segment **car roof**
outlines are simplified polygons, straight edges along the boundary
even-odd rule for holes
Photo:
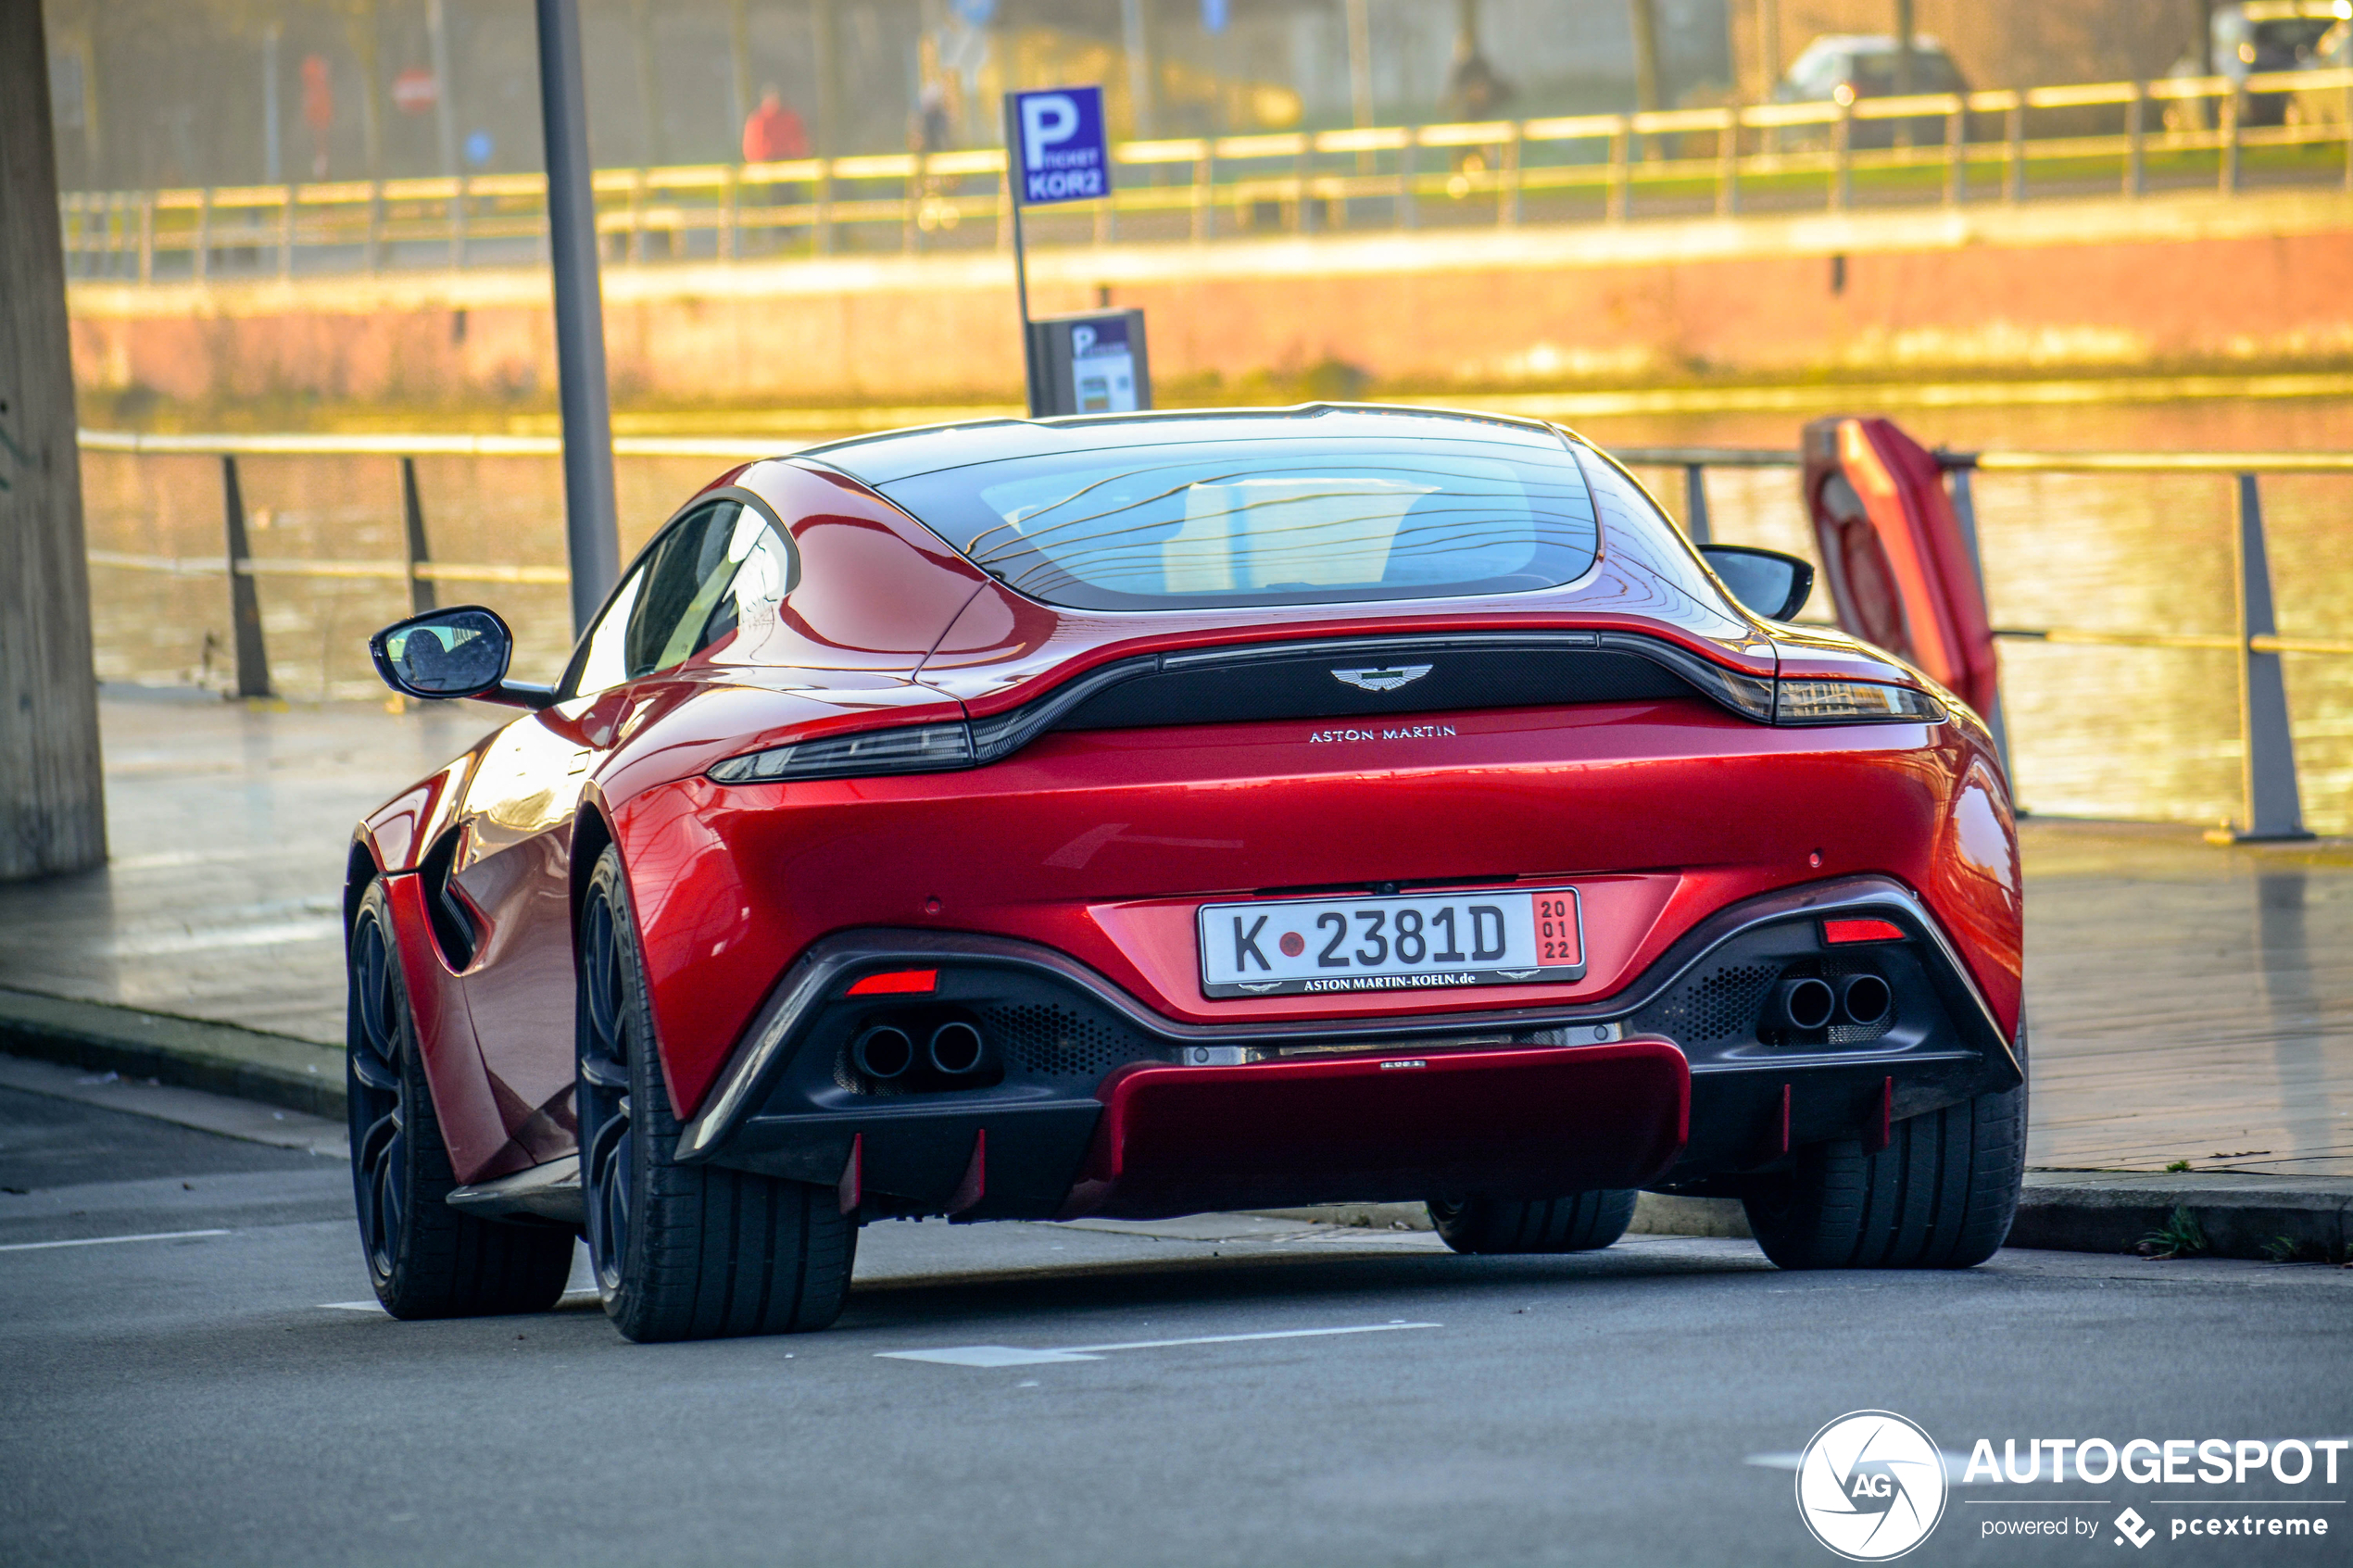
[[[802,449],[795,458],[815,460],[872,486],[973,464],[1026,457],[1051,457],[1097,450],[1194,443],[1277,441],[1289,439],[1454,440],[1560,451],[1564,433],[1541,421],[1495,414],[1396,406],[1317,403],[1281,408],[1213,409],[1070,417],[1043,420],[1000,419],[950,424],[858,437]]]

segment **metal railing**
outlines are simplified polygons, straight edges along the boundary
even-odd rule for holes
[[[2081,628],[1996,626],[1995,637],[2065,646],[2230,651],[2238,659],[2243,814],[2226,834],[2233,841],[2309,838],[2304,825],[2282,654],[2353,656],[2353,638],[2285,637],[2279,634],[2261,501],[2261,474],[2353,473],[2353,453],[2100,453],[1956,452],[1940,449],[1935,455],[1949,480],[1955,509],[1981,583],[1984,579],[1972,481],[1976,473],[2119,472],[2227,475],[2236,479],[2235,572],[2237,627],[2232,634],[2109,631]],[[1684,527],[1695,544],[1710,542],[1705,474],[1710,467],[1800,469],[1800,457],[1780,449],[1624,448],[1614,454],[1629,466],[1680,469],[1684,478]],[[1988,721],[2007,761],[2008,748],[1998,694]]]
[[[561,451],[557,437],[449,434],[312,435],[143,434],[84,431],[80,441],[84,452],[208,457],[221,464],[224,553],[221,557],[168,558],[92,550],[93,565],[225,579],[233,616],[236,696],[262,697],[272,691],[259,610],[258,580],[270,577],[367,578],[406,583],[413,613],[435,608],[437,584],[453,582],[562,585],[570,581],[564,567],[434,560],[414,461],[422,456],[555,457]],[[2353,453],[2050,453],[1938,451],[1973,562],[1982,582],[1973,480],[1980,473],[2087,473],[2211,474],[2236,478],[2236,629],[2229,634],[2009,626],[1994,628],[1997,638],[2076,646],[2233,652],[2238,661],[2243,811],[2231,836],[2253,840],[2306,837],[2282,655],[2353,656],[2353,638],[2289,637],[2278,633],[2260,493],[2262,474],[2353,474]],[[401,560],[258,558],[249,549],[238,464],[240,457],[396,457],[407,550]],[[1706,482],[1709,469],[1799,469],[1803,460],[1793,448],[1617,447],[1614,455],[1631,467],[1681,471],[1683,526],[1695,544],[1712,541]],[[779,455],[796,444],[754,436],[720,438],[623,437],[614,441],[616,456],[741,458]],[[2007,755],[1998,696],[1990,721]]]
[[[2249,76],[2171,79],[1827,102],[1133,142],[1114,148],[1120,173],[1112,197],[1040,214],[1036,239],[1050,244],[1215,239],[1271,231],[1299,234],[1377,226],[1628,220],[1636,215],[1749,212],[2023,199],[2048,182],[2073,194],[2105,188],[2132,199],[2160,186],[2242,190],[2257,157],[2270,176],[2353,187],[2353,69]],[[511,264],[535,258],[545,232],[545,179],[535,172],[66,194],[61,203],[71,274],[146,282],[433,265]],[[598,228],[617,262],[1011,245],[1001,148],[751,164],[604,169],[595,175]],[[2283,97],[2303,112],[2267,120]]]

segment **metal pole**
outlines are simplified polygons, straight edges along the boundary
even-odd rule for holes
[[[1357,130],[1370,128],[1375,119],[1373,75],[1367,0],[1345,0],[1345,15],[1350,67],[1352,119]],[[1370,152],[1359,152],[1359,173],[1370,173]]]
[[[265,184],[282,184],[282,134],[279,93],[281,23],[271,22],[263,32],[263,76],[262,112],[264,123]]]
[[[1707,545],[1713,541],[1705,489],[1705,466],[1693,461],[1685,465],[1685,533],[1694,546]]]
[[[267,697],[272,694],[255,583],[247,568],[249,547],[236,460],[233,456],[222,456],[226,564],[230,588],[236,696],[243,698]]]
[[[438,608],[436,587],[431,576],[419,570],[430,564],[430,555],[413,457],[403,456],[400,464],[411,610],[412,614],[424,614]]]
[[[547,202],[562,426],[571,598],[575,635],[584,632],[619,575],[619,551],[594,199],[586,136],[578,0],[535,0],[547,186]]]
[[[448,207],[450,265],[454,268],[463,265],[464,189],[458,151],[452,77],[444,0],[428,0],[427,14],[430,61],[436,90],[436,129],[442,174],[459,182]]]
[[[1033,350],[1030,312],[1026,286],[1022,192],[1023,153],[1014,94],[1008,92],[1002,103],[1007,170],[1006,195],[1011,207],[1011,221],[1018,309],[1022,343],[1026,402],[1030,418],[1043,417],[1041,380]]]
[[[1155,119],[1152,64],[1143,0],[1122,0],[1123,49],[1125,54],[1131,109],[1131,135],[1139,141],[1151,139]]]
[[[453,86],[444,0],[427,0],[427,22],[430,63],[436,88],[436,127],[441,169],[445,176],[456,176],[459,167]]]
[[[2303,828],[2292,733],[2280,653],[2255,651],[2252,642],[2277,635],[2258,475],[2246,472],[2238,476],[2238,571],[2240,596],[2241,675],[2240,690],[2245,745],[2243,781],[2245,820],[2229,837],[2237,841],[2298,839],[2313,836]]]
[[[2145,165],[2145,119],[2149,100],[2146,82],[2135,82],[2133,89],[2134,94],[2127,109],[2128,157],[2124,179],[2124,195],[2136,198],[2146,194]]]

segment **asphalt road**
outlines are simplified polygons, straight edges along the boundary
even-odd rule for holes
[[[2313,1437],[2353,1433],[2353,1270],[2013,1252],[1969,1273],[1780,1274],[1744,1242],[1635,1237],[1603,1254],[1556,1259],[1454,1259],[1425,1233],[1351,1231],[1230,1215],[1148,1226],[879,1224],[867,1230],[849,1310],[825,1335],[672,1347],[628,1346],[585,1296],[540,1317],[401,1324],[368,1303],[342,1162],[4,1089],[0,1098],[0,1563],[1174,1564],[1833,1563],[1800,1525],[1788,1459],[1828,1420],[1864,1407],[1898,1411],[1963,1456],[1980,1436]],[[2352,1461],[2334,1486],[1961,1486],[1913,1562],[2122,1562],[2106,1522],[2129,1502],[2159,1529],[2146,1554],[2171,1562],[2345,1562]],[[2334,1526],[2327,1539],[2173,1540],[2165,1533],[2183,1496],[2236,1504],[2290,1499]],[[2096,1517],[2096,1538],[1986,1538],[1988,1519]],[[1087,1353],[993,1366],[900,1357],[974,1346]]]

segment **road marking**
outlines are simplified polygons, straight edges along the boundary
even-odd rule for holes
[[[370,1298],[317,1304],[319,1310],[328,1310],[371,1313],[389,1316],[377,1299]],[[600,1298],[598,1290],[592,1289],[567,1289],[556,1304],[557,1310],[573,1309],[598,1304]]]
[[[1100,1360],[1105,1353],[1125,1350],[1353,1335],[1441,1327],[1434,1323],[1399,1321],[1386,1323],[1121,1342],[1057,1348],[1032,1348],[988,1345],[963,1346],[923,1350],[875,1353],[879,1359],[899,1359],[939,1364],[988,1368],[1062,1363]]]
[[[228,1229],[203,1229],[173,1233],[157,1233],[0,1245],[0,1252],[6,1252],[217,1236],[231,1234]]]

